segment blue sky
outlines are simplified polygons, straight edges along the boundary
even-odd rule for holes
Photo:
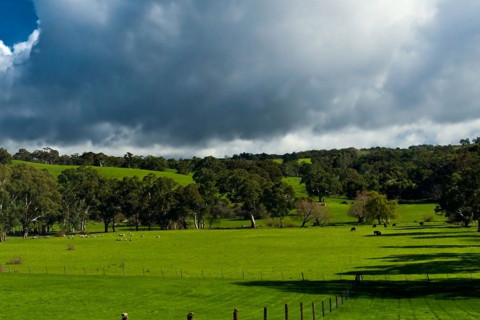
[[[33,30],[37,28],[37,21],[38,19],[35,12],[33,2],[28,0],[0,0],[0,39],[8,46],[12,46],[16,43],[26,41]]]
[[[480,137],[480,25],[478,0],[370,0],[306,0],[298,2],[289,0],[134,0],[33,0],[36,16],[32,12],[32,3],[20,0],[0,0],[0,34],[6,45],[0,45],[0,144],[14,154],[20,147],[32,150],[48,146],[66,153],[90,151],[121,155],[127,152],[178,157],[214,155],[221,157],[243,152],[285,153],[302,150],[376,146],[403,147],[419,144],[456,144],[460,139]]]

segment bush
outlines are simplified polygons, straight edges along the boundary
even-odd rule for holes
[[[58,232],[56,233],[56,237],[65,237],[66,235],[67,234],[63,231]]]
[[[8,262],[6,263],[9,265],[19,265],[23,263],[23,261],[22,257],[16,256],[18,257],[15,257],[11,260]]]
[[[425,214],[422,216],[422,220],[425,222],[433,222],[433,214]]]

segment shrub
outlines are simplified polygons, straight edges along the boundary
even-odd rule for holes
[[[425,214],[422,216],[422,220],[425,222],[433,222],[433,214]]]
[[[63,231],[58,232],[56,233],[56,237],[65,237],[66,235],[67,234]]]
[[[23,263],[23,261],[22,257],[17,256],[15,257],[8,262],[6,263],[9,265],[19,265]]]

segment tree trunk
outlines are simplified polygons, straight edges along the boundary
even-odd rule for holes
[[[304,228],[308,220],[304,219],[302,222],[301,226],[299,227]]]
[[[251,228],[256,228],[256,223],[255,218],[253,213],[250,214]]]
[[[104,221],[104,232],[107,233],[108,233],[108,228],[109,222],[108,221]]]
[[[477,221],[477,232],[480,232],[480,217]]]
[[[194,217],[194,221],[195,229],[197,229],[198,231],[199,227],[197,217],[197,215],[195,212]]]

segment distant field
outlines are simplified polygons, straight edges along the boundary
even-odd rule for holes
[[[311,158],[301,158],[296,160],[298,161],[296,162],[303,163],[307,163],[311,164],[312,162],[311,163]],[[281,159],[274,159],[274,161],[281,164],[282,162],[283,164],[283,160]]]
[[[166,171],[156,171],[137,169],[122,168],[112,167],[98,167],[92,166],[91,168],[98,170],[101,175],[107,178],[123,179],[125,177],[131,177],[135,176],[142,178],[149,174],[153,174],[160,177],[167,177],[172,179],[179,184],[184,186],[194,182],[191,176],[178,174],[173,170],[169,169]],[[62,171],[72,168],[76,168],[79,166],[56,165],[52,165],[29,162],[14,160],[12,162],[13,166],[14,165],[22,163],[33,166],[38,168],[47,170],[50,174],[56,178],[60,175]]]

